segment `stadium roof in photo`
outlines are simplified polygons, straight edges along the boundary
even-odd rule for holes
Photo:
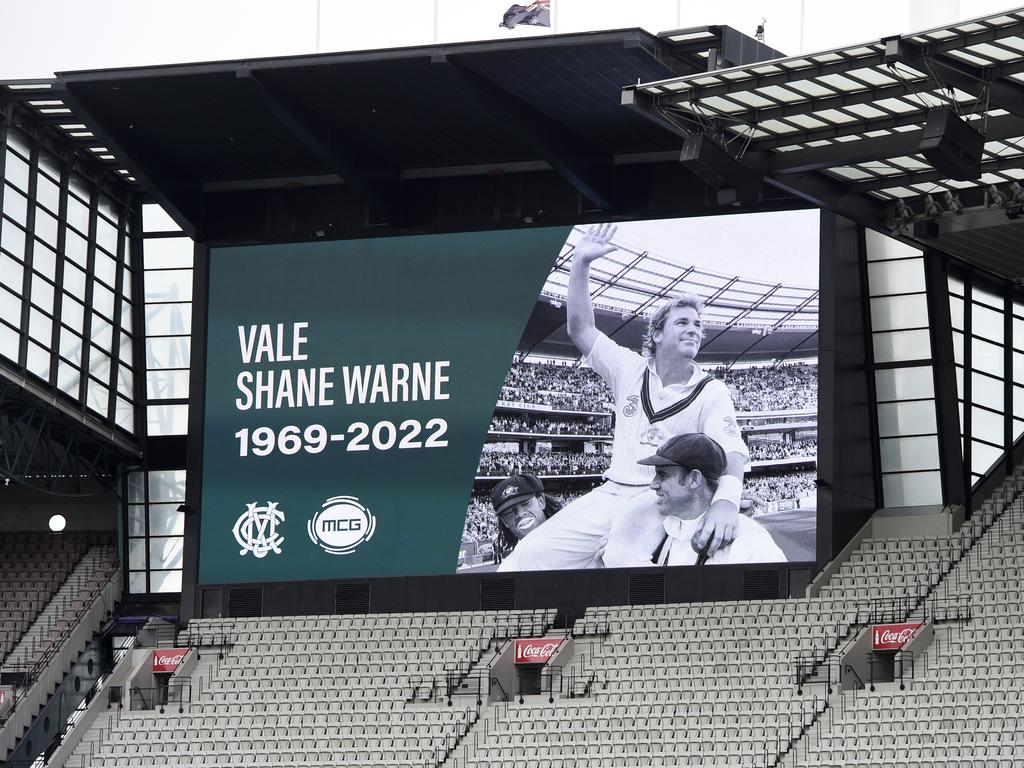
[[[626,86],[622,101],[679,137],[702,135],[713,139],[743,168],[755,170],[769,187],[780,189],[871,226],[930,240],[928,244],[1007,277],[1024,276],[1024,264],[1012,255],[1024,247],[1024,229],[1012,219],[1020,215],[1024,195],[1019,184],[1024,170],[1024,8],[945,27],[823,52]],[[918,151],[930,112],[940,108],[947,108],[985,138],[977,177],[957,180]]]
[[[816,287],[772,283],[685,264],[677,257],[641,250],[635,246],[619,242],[616,250],[595,263],[591,270],[591,280],[599,286],[591,293],[595,308],[632,315],[647,316],[664,300],[683,293],[692,293],[702,298],[705,304],[704,321],[707,325],[733,327],[756,331],[765,335],[781,330],[815,330],[818,326],[818,291]],[[543,295],[554,300],[565,300],[573,246],[568,243],[543,289]],[[580,233],[584,228],[576,227],[574,233]]]

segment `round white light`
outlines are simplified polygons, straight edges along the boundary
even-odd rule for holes
[[[52,532],[60,532],[65,529],[67,522],[66,518],[60,514],[54,514],[49,520],[49,527]]]

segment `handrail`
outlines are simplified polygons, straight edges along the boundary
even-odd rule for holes
[[[502,695],[503,701],[508,702],[510,698],[508,693],[498,678],[494,677],[490,677],[489,682],[489,687],[492,688],[496,685],[500,691]]]
[[[119,572],[119,567],[116,562],[103,573],[103,579],[96,589],[73,615],[73,620],[55,637],[49,636],[44,652],[30,664],[7,664],[0,666],[0,670],[7,672],[22,673],[21,682],[14,684],[12,694],[12,704],[0,724],[5,723],[14,713],[20,699],[25,696],[42,673],[59,653],[61,649],[74,632],[82,618],[102,596],[111,582]],[[68,602],[75,603],[80,601],[75,600]]]
[[[960,533],[958,552],[955,558],[952,538],[950,542],[950,559],[945,569],[938,567],[933,580],[931,572],[919,593],[891,598],[870,598],[866,601],[860,600],[855,605],[854,621],[846,623],[845,633],[840,631],[841,624],[837,624],[837,638],[830,646],[826,637],[825,648],[813,650],[811,656],[798,656],[796,663],[797,673],[796,682],[798,687],[807,683],[816,673],[821,664],[839,651],[844,638],[849,638],[844,647],[848,647],[856,638],[856,630],[864,626],[876,623],[903,623],[912,618],[915,612],[920,610],[922,624],[929,620],[938,621],[938,607],[948,608],[950,601],[957,607],[957,620],[973,619],[973,607],[970,602],[970,595],[966,594],[944,599],[940,602],[936,592],[960,563],[968,559],[977,544],[982,541],[986,533],[999,523],[1007,512],[1013,514],[1012,505],[1007,505],[998,515],[994,515],[990,522]],[[952,620],[947,609],[945,620]],[[929,598],[932,606],[929,617]]]

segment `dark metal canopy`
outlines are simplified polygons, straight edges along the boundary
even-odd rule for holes
[[[704,27],[655,35],[636,29],[490,42],[172,66],[60,73],[52,91],[191,235],[200,227],[203,193],[317,183],[355,185],[394,222],[402,220],[401,184],[409,179],[477,173],[553,169],[597,209],[612,208],[611,169],[618,163],[673,159],[678,140],[619,104],[619,91],[625,85],[708,70],[718,65],[768,59],[779,54],[727,27]]]
[[[1024,176],[1024,8],[945,27],[819,53],[627,86],[622,101],[680,138],[703,136],[744,169],[755,170],[764,183],[868,225],[920,240],[1006,277],[1024,276],[1023,229],[1012,220],[1020,215],[1024,197],[1019,182]],[[972,179],[957,180],[918,151],[928,117],[936,109],[948,109],[985,138],[980,167]]]

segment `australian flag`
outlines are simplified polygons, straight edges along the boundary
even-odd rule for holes
[[[504,14],[503,19],[499,26],[509,29],[512,29],[519,25],[529,25],[550,27],[550,0],[538,0],[528,5],[513,4]]]

